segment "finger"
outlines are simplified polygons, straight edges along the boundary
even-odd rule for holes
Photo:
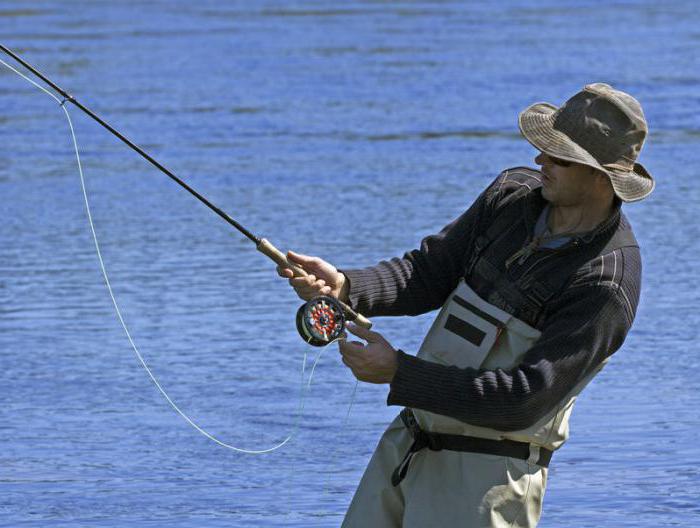
[[[356,341],[349,342],[347,341],[343,341],[339,343],[339,350],[342,356],[353,359],[360,357],[364,354],[364,350],[365,348],[364,344]]]
[[[359,326],[349,321],[345,328],[351,333],[369,342],[380,342],[384,340],[383,336],[377,332],[372,331]]]
[[[294,277],[289,279],[290,285],[296,288],[311,288],[316,280],[316,277],[313,275],[309,275],[305,277]]]
[[[349,346],[353,345],[357,345],[357,342],[352,342],[345,339],[340,341],[339,342],[339,352],[344,355],[348,353],[350,350]]]
[[[305,286],[299,286],[295,284],[290,280],[289,282],[292,286],[296,294],[302,299],[306,301],[310,300],[318,296],[317,291],[309,289]]]
[[[279,276],[285,278],[291,278],[294,276],[292,270],[288,268],[280,266],[277,266],[276,270]]]
[[[344,358],[341,358],[344,365],[349,368],[355,377],[359,376],[358,375],[358,370],[356,366],[349,360],[347,358],[343,357]]]
[[[287,257],[289,261],[302,267],[306,269],[307,266],[312,266],[317,265],[319,260],[318,257],[315,257],[294,252],[290,250],[287,253]]]

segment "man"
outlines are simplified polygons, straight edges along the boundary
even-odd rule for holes
[[[368,342],[341,342],[342,360],[361,381],[389,384],[388,404],[406,407],[383,435],[351,503],[343,525],[349,527],[535,526],[539,520],[550,458],[568,437],[568,421],[576,396],[622,344],[634,318],[640,294],[641,263],[638,245],[620,205],[646,197],[654,188],[654,179],[636,160],[648,130],[640,105],[634,98],[601,82],[587,86],[559,108],[546,103],[535,103],[519,115],[519,127],[525,138],[541,152],[534,160],[542,169],[516,168],[505,170],[459,218],[403,256],[364,269],[340,271],[318,258],[289,253],[288,258],[311,274],[308,278],[292,278],[290,269],[278,269],[304,300],[319,294],[336,295],[367,316],[414,315],[442,308],[416,356],[397,350],[378,333],[351,326],[348,330]]]

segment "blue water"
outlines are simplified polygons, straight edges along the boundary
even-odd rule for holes
[[[34,1],[5,0],[0,7],[0,38],[244,224],[281,247],[319,255],[342,267],[367,265],[405,251],[458,215],[503,168],[533,163],[534,150],[517,134],[517,113],[535,100],[560,103],[588,82],[605,81],[631,92],[642,101],[652,132],[640,158],[659,181],[649,200],[625,207],[643,248],[644,292],[635,325],[622,349],[580,398],[572,420],[572,439],[553,459],[541,527],[647,527],[700,525],[700,402],[697,281],[700,132],[700,21],[696,1],[654,2],[396,2]],[[55,102],[4,68],[0,72],[0,526],[338,526],[381,431],[397,410],[385,406],[386,387],[361,384],[347,428],[342,425],[354,382],[331,346],[320,360],[298,433],[285,448],[264,456],[233,454],[199,435],[169,408],[139,365],[113,311],[95,256],[65,118]],[[294,426],[303,354],[314,353],[297,338],[293,318],[300,301],[248,241],[79,112],[73,111],[97,230],[114,289],[137,345],[171,396],[196,421],[226,442],[261,449],[281,441]],[[376,319],[376,326],[395,346],[415,352],[432,318]]]

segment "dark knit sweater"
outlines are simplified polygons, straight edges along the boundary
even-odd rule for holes
[[[506,268],[506,261],[531,239],[536,221],[546,203],[541,194],[540,172],[531,169],[515,168],[506,170],[485,190],[468,210],[438,233],[424,239],[418,249],[368,268],[342,271],[349,280],[350,305],[367,316],[416,315],[440,308],[462,277],[482,298],[489,300],[496,292],[495,286],[465,275],[465,261],[472,251],[476,237],[483,233],[498,215],[510,215],[513,228],[488,248],[492,262],[497,261],[512,279],[561,274],[563,288],[545,304],[544,311],[537,320],[527,321],[543,333],[515,368],[488,370],[439,365],[399,351],[397,372],[391,383],[387,403],[421,409],[455,418],[470,424],[504,431],[519,430],[530,426],[558,404],[578,382],[621,346],[633,322],[640,294],[641,258],[629,224],[616,202],[614,214],[592,231],[575,237],[565,246],[555,249],[540,248],[524,259],[517,259]],[[625,230],[635,245],[602,249],[612,236]],[[517,193],[524,186],[529,191]],[[515,310],[515,317],[524,318]]]

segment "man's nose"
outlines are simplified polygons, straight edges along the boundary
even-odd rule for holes
[[[534,160],[536,164],[544,166],[543,165],[545,164],[546,160],[546,156],[544,153],[540,152],[535,158]]]

